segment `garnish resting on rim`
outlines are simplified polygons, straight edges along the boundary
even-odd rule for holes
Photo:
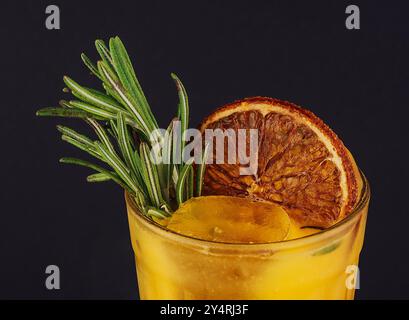
[[[140,85],[126,50],[119,37],[110,38],[109,47],[101,40],[96,40],[95,44],[100,57],[96,65],[83,53],[81,55],[82,61],[94,75],[102,81],[102,89],[98,90],[82,86],[67,76],[64,76],[65,92],[71,92],[76,99],[69,101],[62,100],[59,107],[44,108],[36,112],[38,116],[52,116],[84,119],[94,130],[98,139],[94,140],[67,127],[59,125],[57,129],[61,132],[63,140],[86,152],[108,166],[108,168],[78,158],[62,158],[59,162],[89,167],[97,172],[86,177],[88,182],[101,182],[111,180],[117,183],[133,196],[138,209],[145,215],[162,218],[170,216],[181,203],[194,196],[200,196],[205,164],[203,160],[195,169],[191,162],[178,164],[173,161],[173,153],[183,149],[183,139],[166,139],[160,155],[168,160],[158,164],[150,158],[153,145],[164,137],[160,134],[150,135],[154,132],[160,132],[158,125]],[[168,135],[172,138],[173,121],[180,120],[181,132],[188,128],[189,108],[187,93],[181,81],[175,74],[170,74],[177,86],[179,101],[177,115],[171,122],[167,130]],[[180,143],[180,148],[174,148],[175,143]],[[196,178],[196,189],[193,185]],[[205,151],[202,159],[206,157]]]

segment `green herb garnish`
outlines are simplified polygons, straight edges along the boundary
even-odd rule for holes
[[[176,120],[180,121],[180,131],[182,135],[188,127],[189,115],[189,107],[187,93],[181,81],[175,74],[171,74],[178,91],[179,101],[177,115],[171,122],[165,134],[151,134],[160,131],[156,120],[139,83],[124,45],[117,36],[109,40],[109,47],[101,40],[96,40],[95,45],[101,59],[95,64],[84,54],[80,54],[83,62],[93,74],[102,81],[102,88],[98,90],[82,86],[65,75],[64,82],[67,87],[63,91],[69,91],[77,100],[61,101],[58,107],[44,108],[36,112],[38,116],[51,116],[84,119],[94,130],[98,139],[95,140],[64,126],[57,126],[63,140],[86,152],[103,164],[99,165],[83,160],[74,158],[62,158],[60,162],[87,167],[97,172],[86,177],[88,182],[100,182],[112,180],[130,193],[134,198],[139,210],[145,215],[164,218],[170,215],[183,202],[195,195],[200,196],[204,170],[204,164],[198,165],[196,175],[192,163],[180,163],[173,159],[183,159],[182,152],[184,145],[184,138],[174,139],[172,123]],[[159,143],[163,146],[159,155],[165,160],[159,163],[151,160],[153,146]],[[201,158],[206,158],[206,150]],[[196,177],[196,188],[193,182]],[[180,153],[175,157],[174,152]]]

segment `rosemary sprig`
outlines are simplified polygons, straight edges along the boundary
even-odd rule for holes
[[[176,189],[176,198],[179,205],[183,203],[187,199],[188,193],[186,192],[187,188],[191,187],[193,191],[193,185],[187,187],[186,182],[188,183],[192,183],[193,182],[189,180],[189,174],[191,173],[192,169],[192,161],[188,161],[187,163],[183,165],[178,178]]]
[[[73,158],[62,158],[60,162],[88,167],[96,172],[87,177],[88,182],[114,181],[132,195],[140,211],[147,216],[162,218],[167,217],[184,201],[195,195],[200,196],[204,170],[204,164],[198,165],[195,174],[191,161],[184,164],[174,163],[172,159],[183,159],[184,136],[174,139],[173,122],[179,119],[182,136],[188,127],[189,113],[188,97],[182,82],[175,74],[170,74],[176,84],[179,98],[177,117],[171,121],[165,135],[152,135],[159,127],[144,94],[124,45],[118,37],[109,39],[109,47],[101,40],[96,40],[95,45],[100,58],[96,64],[82,52],[81,57],[82,61],[92,74],[102,81],[103,91],[83,86],[67,76],[64,76],[65,92],[70,92],[77,100],[66,101],[62,100],[59,107],[45,108],[37,111],[37,115],[84,119],[94,130],[97,138],[92,139],[65,126],[57,126],[63,140],[86,152],[109,167],[108,169],[84,160]],[[152,162],[153,148],[156,143],[162,143],[161,155],[162,163]],[[207,148],[201,158],[205,159]],[[194,185],[194,176],[196,176],[196,185]]]
[[[205,170],[207,157],[208,157],[209,149],[209,144],[206,144],[203,152],[202,157],[200,164],[197,165],[196,182],[196,196],[200,196],[202,192],[203,181],[204,177]]]
[[[93,116],[96,119],[100,120],[104,120],[106,118],[98,118],[98,117],[86,112],[82,110],[74,109],[67,109],[56,107],[49,107],[38,110],[36,114],[39,116],[47,116],[58,117],[75,118],[79,118],[83,119],[88,118]]]
[[[132,190],[125,184],[123,182],[118,176],[115,172],[111,172],[107,170],[100,166],[94,164],[87,161],[75,158],[70,158],[67,157],[59,159],[62,164],[63,163],[69,164],[73,164],[86,167],[94,170],[108,177],[129,192],[132,193]],[[92,181],[95,182],[97,181]]]

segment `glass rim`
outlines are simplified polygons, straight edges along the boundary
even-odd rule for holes
[[[195,245],[203,246],[205,245],[213,247],[221,247],[225,248],[229,247],[233,249],[244,248],[255,249],[264,247],[275,248],[292,246],[297,247],[298,244],[313,243],[318,242],[322,239],[333,236],[354,222],[361,214],[366,205],[369,203],[370,195],[370,188],[368,180],[361,170],[359,170],[363,183],[359,200],[349,215],[330,227],[313,234],[304,236],[299,238],[285,240],[273,242],[255,243],[240,243],[226,242],[206,240],[178,233],[163,226],[157,223],[153,220],[140,213],[136,207],[133,199],[127,191],[125,191],[125,198],[126,202],[132,209],[132,213],[136,218],[141,220],[156,232],[160,232],[169,237],[179,238],[179,241],[189,242]]]

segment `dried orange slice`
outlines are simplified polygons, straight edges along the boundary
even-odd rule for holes
[[[254,97],[234,102],[218,109],[205,119],[200,126],[201,133],[206,129],[241,129],[258,129],[258,164],[256,174],[251,176],[240,175],[240,163],[232,164],[209,164],[206,170],[203,193],[207,195],[225,195],[257,198],[274,202],[284,207],[291,217],[303,226],[329,227],[346,216],[356,204],[362,182],[359,171],[351,154],[334,132],[310,111],[301,108],[291,103],[264,97]],[[225,139],[225,151],[227,154],[227,139]]]

